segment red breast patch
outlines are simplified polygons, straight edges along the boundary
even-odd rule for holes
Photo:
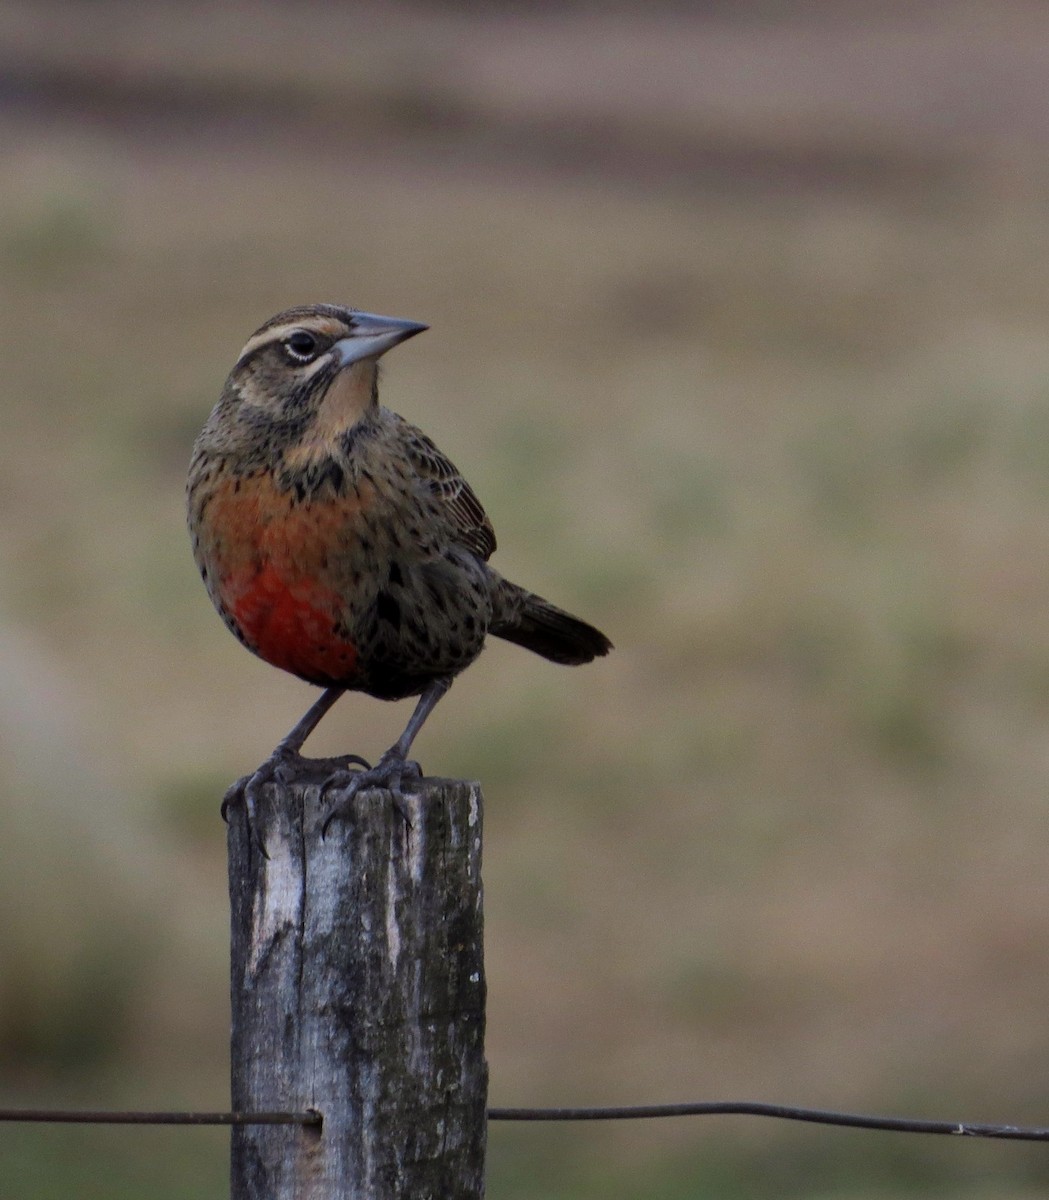
[[[355,644],[335,635],[336,615],[340,607],[339,596],[314,582],[288,582],[270,562],[262,566],[253,565],[231,573],[222,582],[221,591],[225,604],[250,647],[267,662],[311,682],[328,683],[350,682],[358,659]]]

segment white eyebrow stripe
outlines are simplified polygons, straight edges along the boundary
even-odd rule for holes
[[[281,341],[294,330],[304,329],[325,336],[330,336],[337,339],[346,332],[345,324],[335,319],[319,319],[314,318],[287,322],[274,326],[268,327],[248,340],[237,357],[239,361],[263,346]]]
[[[238,359],[242,359],[260,347],[280,340],[294,329],[299,327],[298,323],[288,323],[283,325],[269,328],[249,339],[240,352]]]

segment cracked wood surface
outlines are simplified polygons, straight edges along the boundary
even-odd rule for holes
[[[318,775],[307,766],[287,787],[268,786],[249,842],[242,807],[231,813],[228,838],[232,928],[232,1102],[235,1110],[319,1110],[323,1128],[248,1126],[232,1132],[231,1193],[233,1200],[401,1200],[477,1200],[484,1195],[487,1077],[483,1046],[485,995],[480,867],[482,796],[476,783],[423,779],[418,794],[405,797],[409,828],[382,790],[357,795],[349,817],[335,821],[322,841]]]

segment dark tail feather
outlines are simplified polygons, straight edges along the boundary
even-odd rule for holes
[[[506,640],[526,648],[554,662],[570,665],[578,665],[590,662],[596,657],[606,655],[613,646],[608,638],[598,630],[538,596],[520,589],[514,589],[519,591],[519,606],[508,620],[494,622],[489,632]]]

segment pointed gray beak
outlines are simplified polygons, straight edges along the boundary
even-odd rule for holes
[[[332,348],[340,369],[367,358],[377,358],[405,340],[427,329],[427,325],[412,321],[356,311],[353,315],[353,327],[350,334],[336,342]]]

